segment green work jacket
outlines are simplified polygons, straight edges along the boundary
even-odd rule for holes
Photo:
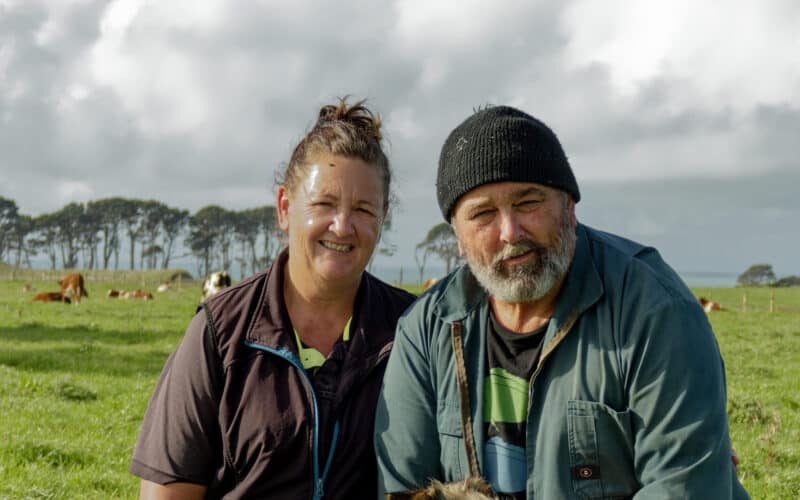
[[[662,259],[655,249],[578,224],[576,251],[549,324],[538,365],[529,383],[526,450],[528,475],[526,486],[528,499],[597,498],[709,499],[748,498],[732,464],[726,405],[724,366],[716,340],[703,310],[677,274]],[[425,294],[400,319],[376,413],[375,442],[379,471],[379,495],[419,488],[432,479],[455,482],[469,475],[451,336],[454,323],[461,325],[469,399],[479,469],[483,471],[484,440],[483,395],[489,306],[487,296],[466,266],[454,271]]]

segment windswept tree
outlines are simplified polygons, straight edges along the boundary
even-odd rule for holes
[[[98,249],[101,240],[100,235],[102,224],[102,214],[91,208],[88,203],[79,218],[79,237],[84,254],[84,262],[83,266],[88,269],[94,269],[96,265],[99,268]]]
[[[145,262],[148,269],[153,269],[157,267],[157,260],[158,256],[163,254],[163,248],[157,243],[162,232],[162,223],[168,209],[164,203],[154,200],[140,201],[141,227],[141,232],[140,237],[141,241],[140,264],[141,269],[145,269]]]
[[[42,251],[48,258],[52,270],[56,269],[58,253],[59,224],[58,219],[55,213],[43,213],[33,219],[35,237],[31,241],[32,247],[37,251]]]
[[[431,228],[423,241],[417,245],[421,247],[428,253],[438,256],[446,265],[446,273],[449,273],[453,267],[460,259],[457,239],[451,225],[443,221]]]
[[[16,220],[11,226],[8,235],[8,251],[15,256],[14,265],[19,268],[23,262],[30,268],[31,264],[30,257],[36,253],[35,249],[31,243],[30,235],[34,232],[34,221],[31,216],[22,214],[18,216]]]
[[[776,280],[776,276],[771,265],[769,264],[756,264],[751,266],[737,278],[737,284],[741,286],[761,286],[773,284]]]
[[[124,199],[120,205],[120,218],[121,224],[125,229],[129,242],[130,270],[135,270],[135,245],[142,234],[142,214],[140,208],[141,204],[140,200]]]
[[[0,262],[3,262],[9,247],[9,243],[12,227],[16,224],[19,217],[18,208],[16,202],[13,200],[0,196]]]
[[[74,268],[78,266],[78,257],[81,247],[82,225],[82,221],[84,214],[84,207],[82,203],[72,202],[57,211],[53,214],[58,228],[58,234],[57,241],[59,245],[62,261],[63,268]]]
[[[215,255],[219,255],[219,262],[223,270],[228,270],[230,266],[230,246],[233,235],[232,221],[233,219],[232,212],[216,205],[210,205],[200,209],[189,218],[189,234],[185,241],[190,250],[200,262],[202,274],[207,275],[211,269]]]
[[[184,233],[189,221],[189,211],[177,208],[167,207],[163,214],[162,221],[163,239],[162,250],[163,248],[162,268],[167,270],[174,248],[174,244],[180,236]]]
[[[115,256],[116,269],[118,266],[118,260],[120,244],[120,232],[123,221],[123,217],[128,200],[118,197],[113,197],[87,202],[87,212],[99,215],[99,231],[103,246],[102,255],[103,269],[108,269],[111,256]]]

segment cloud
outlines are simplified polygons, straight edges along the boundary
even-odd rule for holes
[[[287,160],[292,148],[313,122],[320,106],[343,94],[369,98],[370,105],[383,116],[400,204],[391,235],[399,245],[397,261],[413,262],[413,246],[439,218],[433,187],[439,150],[448,132],[477,106],[489,103],[515,105],[548,122],[560,137],[581,185],[616,192],[615,187],[707,183],[709,194],[731,189],[738,178],[752,185],[797,167],[795,136],[800,127],[800,5],[789,0],[690,3],[685,0],[670,3],[578,0],[568,3],[511,1],[442,3],[418,0],[352,1],[347,2],[211,0],[205,2],[137,0],[0,0],[0,195],[14,198],[26,214],[59,209],[66,201],[116,195],[157,199],[192,211],[210,202],[238,209],[272,202],[273,171]],[[612,204],[614,210],[641,214],[622,229],[680,242],[680,230],[664,200],[655,212],[643,213],[639,204]],[[794,198],[784,198],[784,204],[747,215],[754,221],[779,219],[797,208]],[[714,211],[711,194],[698,195],[697,210]]]

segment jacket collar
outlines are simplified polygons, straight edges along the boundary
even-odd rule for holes
[[[562,286],[548,332],[549,337],[574,315],[580,315],[600,299],[604,292],[603,285],[592,256],[586,227],[579,223],[576,228],[576,249],[566,278]],[[446,322],[461,320],[478,309],[488,301],[488,294],[477,281],[466,264],[455,271],[434,306],[436,313]]]

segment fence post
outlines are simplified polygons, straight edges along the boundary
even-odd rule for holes
[[[770,302],[769,311],[770,313],[774,313],[775,304],[774,303],[774,291],[772,291],[770,297]]]
[[[748,294],[744,293],[742,299],[742,312],[747,312],[747,295]]]

